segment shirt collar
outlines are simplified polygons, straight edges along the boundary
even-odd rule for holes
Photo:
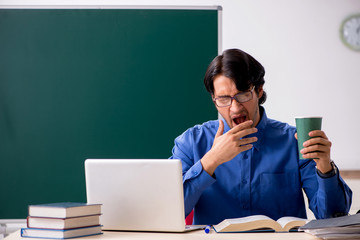
[[[259,107],[260,115],[260,120],[257,126],[256,127],[258,130],[258,132],[251,135],[249,136],[256,136],[258,139],[258,141],[254,143],[253,144],[253,145],[256,150],[260,150],[262,139],[263,133],[264,135],[265,130],[268,120],[265,109],[261,106]]]

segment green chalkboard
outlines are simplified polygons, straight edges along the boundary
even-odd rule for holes
[[[26,218],[28,204],[69,201],[86,201],[84,168],[84,160],[88,158],[169,158],[174,138],[193,125],[218,117],[210,97],[203,86],[203,77],[208,64],[218,54],[218,9],[184,9],[0,9],[0,195],[0,218]]]

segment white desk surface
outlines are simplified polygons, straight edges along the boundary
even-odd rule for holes
[[[285,233],[275,233],[271,232],[265,233],[217,233],[213,230],[208,234],[205,233],[204,230],[198,230],[185,233],[169,233],[147,232],[133,232],[111,231],[103,231],[103,235],[98,235],[86,237],[76,238],[82,240],[117,240],[121,239],[128,240],[140,240],[144,239],[149,240],[213,240],[219,239],[224,240],[242,240],[240,239],[249,240],[283,240],[315,240],[319,239],[309,234],[301,232]],[[20,230],[11,234],[4,239],[7,240],[31,240],[36,238],[20,238]]]

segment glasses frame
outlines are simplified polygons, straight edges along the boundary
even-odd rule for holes
[[[249,101],[253,99],[253,91],[255,90],[255,86],[253,86],[252,89],[242,92],[235,94],[233,97],[229,96],[225,96],[221,97],[213,98],[213,101],[216,106],[220,108],[225,107],[230,107],[234,99],[235,100],[239,103],[244,103]],[[236,99],[236,96],[241,95],[249,92],[251,93],[251,97],[250,99],[246,101],[240,102]],[[230,98],[231,100],[229,104],[224,106],[218,106],[216,102],[217,99],[221,99],[219,98]]]

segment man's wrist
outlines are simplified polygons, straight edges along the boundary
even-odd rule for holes
[[[316,170],[318,175],[323,178],[329,178],[335,176],[337,174],[337,170],[336,166],[332,160],[330,162],[332,168],[331,170],[324,173],[319,170],[317,166],[316,165]]]
[[[217,166],[216,161],[213,157],[213,155],[208,153],[206,153],[200,161],[204,170],[211,176],[215,175],[214,174],[214,172],[218,165]]]

